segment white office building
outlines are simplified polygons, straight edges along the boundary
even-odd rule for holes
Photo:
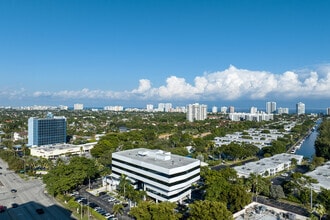
[[[74,110],[83,110],[84,106],[83,104],[77,103],[75,104],[74,105]]]
[[[124,107],[122,106],[105,106],[103,109],[107,111],[113,111],[117,112],[125,110],[124,109]]]
[[[213,106],[212,109],[212,113],[217,113],[218,112],[218,108],[215,106]]]
[[[228,110],[229,108],[229,113],[234,113],[235,111],[235,107],[233,106],[229,106]]]
[[[300,102],[296,104],[296,112],[298,115],[305,114],[305,104],[301,102]]]
[[[146,107],[147,112],[153,112],[154,108],[155,107],[151,104],[147,104]]]
[[[61,110],[68,110],[68,106],[60,105],[59,108]]]
[[[192,122],[196,120],[205,120],[207,117],[207,105],[205,105],[196,103],[194,104],[190,104],[187,106],[187,110],[186,117],[188,121]]]
[[[285,108],[279,107],[277,110],[277,112],[279,115],[284,114],[289,114],[289,108]]]
[[[250,110],[251,115],[252,114],[256,114],[258,110],[257,111],[257,107],[251,107]]]
[[[268,114],[264,112],[248,113],[246,113],[242,112],[244,113],[229,113],[228,117],[229,117],[230,120],[235,121],[240,121],[244,120],[249,121],[256,121],[258,122],[263,121],[267,121],[275,119],[273,114]]]
[[[220,110],[222,114],[223,113],[227,113],[227,107],[226,106],[222,106]]]
[[[271,114],[276,112],[276,102],[266,102],[266,113]]]
[[[170,112],[172,109],[172,103],[158,103],[158,111],[161,112]]]
[[[107,183],[112,186],[114,185],[118,185],[122,174],[126,176],[134,185],[136,189],[144,190],[150,198],[159,201],[180,202],[187,198],[191,198],[191,185],[200,179],[200,160],[185,157],[171,154],[170,152],[165,152],[161,150],[152,150],[141,148],[112,153],[112,173],[110,178],[106,178]]]

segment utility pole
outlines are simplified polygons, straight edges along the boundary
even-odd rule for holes
[[[310,206],[311,210],[313,209],[312,200],[312,185],[310,183],[310,190],[311,196],[310,194],[311,200],[310,198],[311,208]]]
[[[126,182],[124,182],[124,200],[125,198],[125,190]]]
[[[257,201],[257,191],[258,187],[257,189],[258,179],[258,174],[256,177],[256,203]]]
[[[81,220],[83,217],[83,203],[81,201]]]
[[[90,220],[90,215],[89,202],[89,196],[87,197],[87,201],[88,207],[87,205],[88,213],[88,220]]]

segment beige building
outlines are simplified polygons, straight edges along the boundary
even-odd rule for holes
[[[72,155],[84,155],[85,153],[89,153],[91,149],[95,146],[97,142],[96,142],[84,144],[79,145],[65,144],[48,145],[37,147],[31,147],[30,150],[32,156],[40,157],[44,158],[51,159],[57,158],[61,156]]]

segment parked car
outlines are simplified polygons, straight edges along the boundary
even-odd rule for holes
[[[5,212],[6,208],[6,206],[4,206],[0,205],[0,213]]]
[[[93,209],[96,211],[101,209],[102,208],[98,206]]]
[[[114,202],[116,199],[112,197],[111,196],[108,200],[108,202]]]
[[[106,212],[105,217],[114,217],[114,214],[107,213]]]
[[[89,207],[94,208],[98,206],[98,205],[92,202],[89,202],[88,205]]]
[[[37,208],[36,211],[38,214],[43,214],[44,212],[43,208]]]

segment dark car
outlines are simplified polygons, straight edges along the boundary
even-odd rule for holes
[[[89,207],[94,208],[98,206],[98,205],[92,202],[89,202],[88,205]]]
[[[38,214],[43,214],[44,212],[45,211],[41,208],[37,208],[36,211]]]
[[[11,189],[12,194],[13,193],[16,193],[18,191],[15,189]]]
[[[18,206],[18,204],[16,203],[12,203],[12,208],[17,208]]]
[[[0,205],[0,213],[7,211],[6,210],[6,206],[4,206]]]

